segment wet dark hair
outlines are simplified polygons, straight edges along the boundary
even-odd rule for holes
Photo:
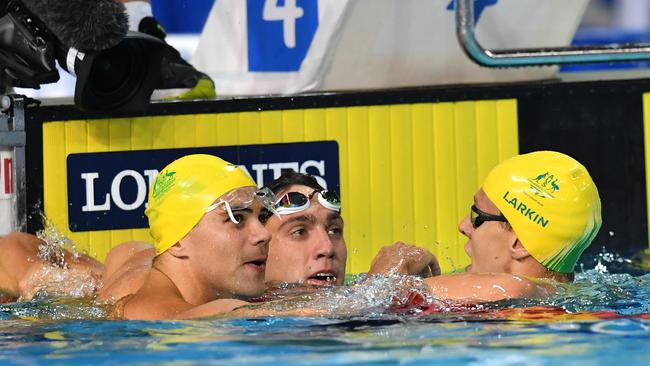
[[[299,173],[293,170],[285,170],[279,177],[267,185],[266,188],[269,188],[275,194],[285,189],[290,186],[295,185],[301,185],[309,187],[317,191],[323,191],[324,189],[316,180],[313,176],[307,174]]]

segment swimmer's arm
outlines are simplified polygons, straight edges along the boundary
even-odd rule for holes
[[[313,309],[307,308],[299,308],[287,310],[276,310],[267,308],[261,304],[255,304],[240,300],[232,299],[220,299],[195,307],[178,315],[174,318],[182,319],[203,318],[223,315],[235,317],[254,317],[277,316],[313,316],[326,315]],[[266,304],[272,304],[272,302]]]
[[[262,306],[255,304],[246,304],[248,305],[236,309],[229,314],[230,316],[239,317],[258,317],[281,316],[310,317],[314,317],[330,315],[323,310],[319,310],[311,308],[299,308],[283,310],[277,310],[265,308]]]
[[[289,300],[280,300],[263,303],[251,303],[236,299],[219,299],[197,306],[192,306],[179,297],[167,297],[145,298],[136,296],[128,301],[124,306],[124,311],[122,315],[116,313],[115,317],[133,320],[187,319],[192,319],[222,316],[245,317],[286,316],[311,316],[326,315],[323,310],[319,311],[306,307],[282,307],[279,311],[275,307],[278,303]],[[152,302],[158,305],[152,307]]]
[[[236,309],[249,304],[248,302],[235,299],[218,299],[205,304],[194,307],[175,316],[175,318],[182,319],[202,318],[221,315],[228,315]]]
[[[425,279],[425,283],[429,286],[433,296],[442,300],[451,300],[467,302],[486,302],[520,298],[537,298],[546,297],[550,294],[548,289],[529,280],[523,277],[506,274],[490,274],[462,273],[460,274],[438,276]]]

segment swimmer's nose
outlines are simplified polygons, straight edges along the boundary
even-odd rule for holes
[[[474,229],[471,223],[470,216],[469,214],[463,218],[459,224],[458,228],[460,232],[461,233],[467,237],[470,238],[474,230]]]
[[[271,238],[271,234],[262,223],[256,220],[252,220],[255,221],[252,235],[253,239],[253,243],[256,245],[263,245],[268,244]]]
[[[316,258],[326,258],[331,259],[335,257],[336,253],[334,244],[331,239],[326,230],[323,229],[319,230],[314,230],[313,235],[315,236],[313,242],[312,241],[315,251],[314,253]]]

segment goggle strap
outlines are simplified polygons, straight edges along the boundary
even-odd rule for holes
[[[214,203],[206,208],[205,213],[208,213],[214,210],[220,206],[222,204],[226,202],[222,200],[218,201],[219,202]]]
[[[239,224],[239,221],[235,219],[234,215],[233,214],[232,210],[229,203],[228,202],[224,202],[224,204],[226,208],[228,214],[231,221],[236,224]]]
[[[238,224],[239,224],[239,221],[235,219],[231,208],[229,203],[226,201],[220,200],[220,201],[216,203],[211,205],[207,208],[205,212],[207,213],[212,211],[219,207],[219,206],[223,204],[228,214],[229,218],[233,223]]]

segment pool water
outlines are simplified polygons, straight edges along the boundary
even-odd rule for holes
[[[541,301],[508,301],[450,312],[412,311],[405,314],[387,311],[367,295],[384,296],[375,289],[343,293],[357,298],[354,312],[339,312],[335,317],[321,318],[274,317],[244,319],[222,318],[191,321],[110,321],[102,319],[103,308],[80,300],[46,300],[0,305],[0,362],[4,365],[112,365],[116,364],[205,365],[416,365],[436,363],[448,365],[538,365],[555,364],[570,365],[603,364],[650,365],[650,274],[609,273],[600,261],[594,269],[579,273],[574,284],[565,286],[554,297]]]

